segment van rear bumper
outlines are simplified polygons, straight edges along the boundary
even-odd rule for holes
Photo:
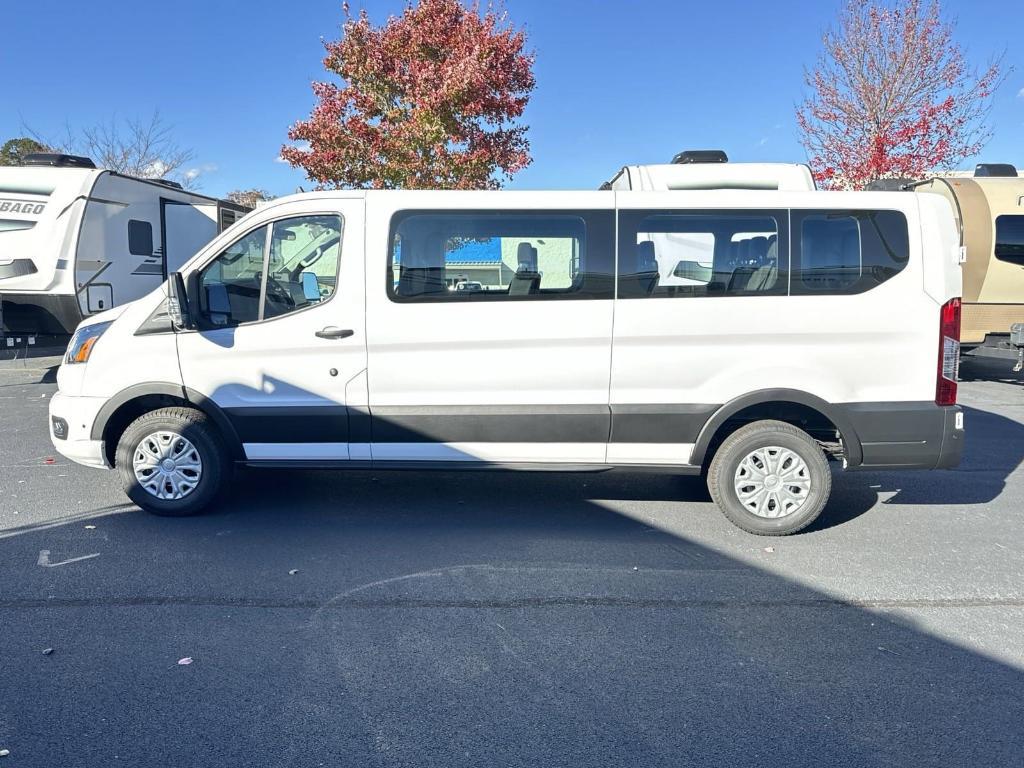
[[[894,403],[853,403],[840,406],[848,422],[854,429],[861,445],[862,459],[860,464],[847,468],[857,470],[890,469],[940,469],[956,467],[959,463],[963,452],[964,434],[963,412],[960,406],[939,406],[933,403],[898,402]]]

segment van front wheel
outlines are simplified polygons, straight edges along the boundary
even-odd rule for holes
[[[133,502],[146,511],[163,516],[187,516],[200,512],[217,496],[230,477],[231,465],[219,435],[202,412],[191,408],[171,407],[148,412],[131,423],[120,438],[115,457],[115,466],[126,493]]]
[[[809,525],[818,517],[826,504],[831,490],[831,474],[824,452],[806,432],[787,423],[765,419],[746,425],[727,437],[711,460],[707,481],[712,498],[728,519],[743,530],[760,535],[785,535],[797,532]]]

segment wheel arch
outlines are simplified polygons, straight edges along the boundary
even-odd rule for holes
[[[858,466],[862,461],[862,450],[860,440],[854,427],[841,408],[834,406],[821,398],[800,390],[776,388],[760,390],[742,395],[722,405],[702,427],[695,442],[690,461],[692,465],[702,466],[709,458],[709,450],[733,431],[729,425],[735,425],[736,417],[742,417],[743,412],[762,413],[761,418],[774,418],[770,413],[773,406],[784,412],[787,406],[796,406],[817,414],[835,427],[841,436],[848,466]],[[787,417],[778,420],[800,426]]]
[[[129,387],[112,396],[99,411],[91,429],[90,439],[103,441],[104,456],[109,466],[113,466],[117,440],[129,424],[143,414],[161,407],[176,405],[194,408],[204,413],[215,424],[228,446],[233,460],[242,460],[244,456],[240,440],[228,417],[218,405],[201,394],[181,385],[168,382],[147,382]]]

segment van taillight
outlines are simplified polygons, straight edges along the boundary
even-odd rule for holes
[[[940,328],[937,370],[936,404],[942,406],[951,406],[956,404],[957,392],[957,383],[960,352],[961,298],[954,298],[944,304],[940,311]]]

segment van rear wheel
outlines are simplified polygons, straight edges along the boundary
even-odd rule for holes
[[[214,500],[229,480],[232,466],[219,435],[204,413],[191,408],[171,407],[153,411],[143,415],[130,424],[119,440],[115,456],[115,467],[128,497],[143,510],[162,516],[188,516],[200,512]]]
[[[787,423],[771,420],[763,420],[746,425],[730,435],[721,445],[711,461],[707,482],[712,498],[728,519],[740,528],[754,534],[779,536],[795,533],[809,525],[819,516],[828,500],[831,489],[831,473],[824,452],[806,432]]]

